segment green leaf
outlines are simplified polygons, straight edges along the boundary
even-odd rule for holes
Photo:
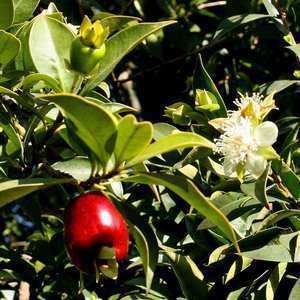
[[[2,86],[0,86],[0,93],[1,93],[10,97],[17,101],[18,103],[19,104],[29,109],[31,109],[32,108],[30,104],[31,103],[28,103],[27,99],[25,99],[21,96],[19,95],[15,92]]]
[[[252,261],[253,260],[245,257],[238,257],[231,266],[227,273],[225,283],[226,283],[232,279],[236,278],[237,276],[251,265]]]
[[[124,181],[134,182],[146,184],[153,184],[165,186],[178,195],[190,205],[196,209],[201,214],[219,227],[220,230],[225,234],[228,239],[232,241],[235,246],[237,250],[239,249],[235,232],[234,231],[228,220],[220,210],[212,204],[212,203],[208,198],[204,196],[192,181],[184,177],[158,173],[153,173],[151,174],[138,174],[125,179]]]
[[[13,22],[14,18],[14,9],[13,0],[1,0],[0,3],[0,29],[5,29],[9,27]]]
[[[275,17],[279,15],[279,13],[276,7],[273,5],[271,0],[263,0],[263,3],[269,15]]]
[[[101,163],[103,168],[107,167],[107,163],[111,157],[114,146],[114,141],[117,128],[117,121],[115,117],[100,106],[79,96],[65,93],[66,94],[60,94],[44,96],[39,98],[55,103],[60,108],[67,119],[72,122],[74,132],[79,139],[88,147]]]
[[[114,114],[124,113],[125,112],[129,112],[133,113],[137,110],[129,106],[125,105],[121,103],[113,102],[110,103],[99,103],[99,105],[102,105],[105,109]]]
[[[269,278],[268,279],[266,287],[266,300],[273,300],[275,296],[275,293],[280,282],[285,272],[287,267],[287,263],[279,263],[273,270]]]
[[[72,159],[67,161],[62,161],[54,163],[51,167],[56,170],[66,174],[70,175],[75,179],[79,181],[87,181],[90,177],[92,173],[92,167],[90,162],[88,158],[84,157],[76,157]]]
[[[253,207],[257,206],[260,202],[259,200],[246,198],[247,197],[242,197],[242,194],[235,193],[229,192],[230,193],[221,194],[211,199],[211,202],[222,211],[223,214],[227,216],[227,218],[231,219],[233,218],[229,215],[240,215],[239,211],[244,211]],[[212,222],[207,219],[205,219],[200,223],[198,228],[199,230],[203,230],[211,228],[215,226]]]
[[[147,36],[164,27],[176,23],[173,21],[163,21],[165,22],[149,23],[142,23],[135,25],[129,27],[119,32],[111,37],[106,43],[106,55],[101,59],[100,64],[99,72],[87,82],[82,92],[84,94],[91,90],[95,87],[109,75],[125,55],[132,50],[147,37]]]
[[[177,127],[171,125],[167,123],[157,123],[153,124],[153,126],[154,131],[153,134],[153,139],[157,141],[162,138],[169,135],[174,134],[172,133],[180,131],[176,128]]]
[[[152,229],[149,224],[145,222],[145,218],[142,218],[139,214],[136,208],[126,202],[113,201],[126,219],[127,222],[130,226],[130,233],[132,234],[141,257],[144,269],[146,280],[146,287],[148,291],[150,290],[153,278],[154,278],[154,272],[156,268],[158,257],[158,245],[156,237]]]
[[[40,1],[41,0],[13,0],[14,4],[15,17],[14,18],[14,23],[18,23],[23,22],[29,19],[30,18],[37,7]]]
[[[298,278],[292,289],[290,294],[288,300],[296,300],[300,299],[300,278]]]
[[[70,50],[71,44],[74,38],[73,34],[66,25],[56,20],[45,15],[41,15],[36,18],[31,28],[29,40],[29,50],[35,67],[39,73],[46,74],[52,77],[58,81],[63,91],[71,91],[75,75],[68,68],[66,61],[69,61]]]
[[[68,178],[61,179],[49,178],[36,178],[32,179],[28,179],[10,180],[0,183],[0,208],[10,203],[31,193],[38,190],[44,189],[53,185],[56,185],[73,182],[75,180]]]
[[[248,251],[258,249],[264,246],[276,238],[282,233],[285,231],[281,228],[275,227],[268,229],[247,236],[247,237],[243,238],[238,241],[241,251]],[[230,246],[226,245],[227,247],[228,252],[234,251],[235,250],[233,246]]]
[[[141,20],[140,18],[132,16],[117,15],[105,12],[101,12],[96,14],[93,18],[93,20],[101,20],[102,25],[109,28],[109,30],[110,34],[115,32],[115,31],[119,30],[130,22],[136,21],[136,22]]]
[[[7,113],[4,112],[0,110],[0,125],[7,136],[9,140],[6,149],[7,155],[11,156],[14,154],[20,154],[22,158],[24,153],[23,146],[20,137],[13,126],[12,125],[8,116]]]
[[[259,226],[258,231],[265,229],[270,226],[271,226],[284,219],[292,216],[296,216],[299,215],[300,217],[300,210],[292,209],[288,210],[281,210],[273,213],[266,218]]]
[[[277,160],[272,162],[272,166],[274,170],[280,177],[284,185],[295,199],[298,200],[300,199],[300,180],[298,176],[282,161]]]
[[[300,43],[298,43],[298,44],[286,47],[295,53],[297,57],[299,57],[300,59]]]
[[[248,251],[242,251],[240,255],[257,260],[271,261],[276,262],[299,262],[299,256],[294,256],[296,249],[294,249],[292,241],[299,235],[299,232],[293,232],[295,233],[283,234],[268,241],[261,236],[260,241],[265,244],[264,246],[260,245],[256,249]],[[252,242],[250,245],[251,240],[249,238],[249,248],[255,248]],[[258,235],[264,232],[261,232],[256,235]],[[265,230],[266,232],[271,230]],[[242,243],[240,240],[240,246]]]
[[[192,147],[202,147],[211,149],[215,145],[205,138],[201,136],[194,133],[188,132],[176,132],[168,136],[166,136],[151,144],[142,152],[137,156],[131,160],[126,164],[127,167],[132,166],[138,163],[151,158],[158,155],[175,150]]]
[[[219,104],[219,108],[218,110],[213,112],[214,117],[227,117],[227,110],[222,97],[210,76],[206,70],[203,63],[201,55],[199,53],[199,61],[194,73],[193,82],[193,88],[195,96],[196,98],[196,90],[198,89],[205,90],[213,94],[214,98],[212,99],[216,99],[218,106]]]
[[[2,30],[0,30],[0,69],[7,65],[8,63],[16,57],[20,49],[21,45],[20,41],[13,35]]]
[[[48,87],[52,88],[56,93],[62,92],[62,90],[58,81],[52,77],[46,74],[34,73],[36,74],[31,74],[25,77],[22,83],[23,87],[24,90],[28,90],[33,86],[39,82],[41,81],[45,83]]]
[[[132,115],[128,115],[121,119],[118,125],[118,130],[115,148],[114,152],[116,157],[116,162],[118,166],[123,162],[127,161],[134,158],[146,148],[150,143],[152,139],[153,131],[152,124],[149,122],[137,122],[136,118]]]
[[[16,36],[21,42],[21,49],[15,59],[15,62],[16,70],[21,71],[35,71],[35,68],[33,64],[31,55],[30,54],[29,45],[29,41],[30,33],[34,20],[32,20],[32,21],[24,23],[22,27],[17,31]]]
[[[270,170],[270,166],[268,166],[258,179],[251,183],[245,183],[241,184],[241,189],[246,195],[250,196],[259,201],[267,207],[265,208],[269,208],[269,203],[267,198],[266,189],[267,182],[269,170]]]
[[[85,288],[82,292],[83,295],[85,300],[99,300],[98,295],[97,296],[96,292],[90,292],[87,290]]]
[[[268,95],[272,94],[274,92],[278,93],[291,86],[298,83],[299,85],[300,81],[298,80],[279,80],[264,84],[259,88],[260,93],[262,93]]]
[[[165,251],[164,253],[170,262],[176,276],[180,285],[182,291],[186,299],[191,300],[207,299],[208,293],[207,287],[204,281],[204,277],[202,273],[199,269],[196,264],[189,256],[185,256],[169,251]]]
[[[270,18],[274,18],[269,15],[259,14],[244,14],[242,15],[236,15],[228,18],[222,21],[218,27],[216,32],[213,38],[218,39],[222,38],[233,30],[239,27],[254,21],[261,19]]]

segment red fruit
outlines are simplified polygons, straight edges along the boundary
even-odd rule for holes
[[[127,258],[129,236],[125,221],[119,212],[108,197],[99,192],[89,192],[72,200],[65,210],[64,222],[65,238],[65,244],[71,259],[74,265],[81,270],[87,272],[95,272],[95,262],[102,246],[110,247],[114,248],[117,261]]]

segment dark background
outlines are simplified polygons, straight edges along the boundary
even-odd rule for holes
[[[265,20],[253,22],[230,33],[223,41],[216,44],[212,43],[212,37],[221,21],[225,18],[238,14],[249,13],[267,13],[261,1],[245,0],[241,1],[229,0],[223,5],[225,1],[181,0],[128,0],[124,1],[64,0],[54,0],[55,4],[64,12],[70,22],[79,25],[85,13],[91,17],[95,11],[104,11],[116,14],[125,14],[139,17],[148,22],[171,19],[176,19],[178,23],[165,29],[163,34],[158,34],[142,46],[122,60],[109,80],[112,88],[112,95],[117,101],[136,106],[128,88],[131,88],[136,95],[141,107],[141,118],[153,121],[159,121],[166,105],[179,101],[191,102],[192,76],[196,64],[198,52],[202,54],[205,66],[213,78],[229,107],[237,95],[237,91],[250,93],[262,84],[280,79],[294,79],[293,74],[294,70],[300,68],[295,55],[288,49],[282,33],[274,23]],[[288,21],[295,38],[299,40],[299,26],[296,22],[296,16],[300,14],[300,1],[281,1],[282,8],[289,8]],[[294,104],[297,91],[294,87],[277,96],[284,105],[280,111],[285,114],[298,108]],[[130,72],[133,79],[129,87],[118,81],[119,76],[123,71]],[[42,1],[40,9],[47,6],[50,1]],[[204,8],[212,1],[216,6]],[[137,9],[139,5],[142,9],[143,14]]]

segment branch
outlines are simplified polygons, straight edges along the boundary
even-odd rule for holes
[[[117,80],[115,81],[118,83],[123,83],[129,81],[130,81],[147,73],[149,73],[159,69],[167,65],[172,64],[190,57],[196,55],[205,50],[209,49],[222,42],[225,39],[221,39],[216,42],[212,42],[202,47],[198,48],[195,49],[190,52],[186,53],[182,55],[166,61],[154,66],[147,69],[145,69],[125,79]]]
[[[200,4],[196,7],[199,9],[204,9],[212,7],[221,6],[223,6],[227,4],[227,1],[215,1],[217,2],[213,2]]]

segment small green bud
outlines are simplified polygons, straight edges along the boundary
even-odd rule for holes
[[[197,110],[214,111],[219,109],[220,108],[217,102],[217,100],[216,98],[211,92],[204,90],[197,89],[196,92],[196,97],[195,102],[196,108]]]
[[[178,102],[166,107],[165,111],[165,115],[171,118],[175,124],[182,125],[189,125],[191,121],[189,114],[194,110],[187,104],[182,102]]]
[[[72,42],[70,56],[71,65],[73,69],[81,73],[85,74],[89,74],[96,68],[99,63],[100,59],[104,56],[106,51],[105,42],[109,32],[109,29],[103,27],[100,21],[97,21],[92,24],[89,18],[85,16],[82,23],[80,27],[79,36]]]
[[[96,21],[92,24],[90,20],[87,16],[85,16],[80,27],[79,35],[81,40],[84,45],[89,46],[95,48],[101,48],[108,36],[109,32],[109,28],[107,27],[104,28],[99,20]]]

